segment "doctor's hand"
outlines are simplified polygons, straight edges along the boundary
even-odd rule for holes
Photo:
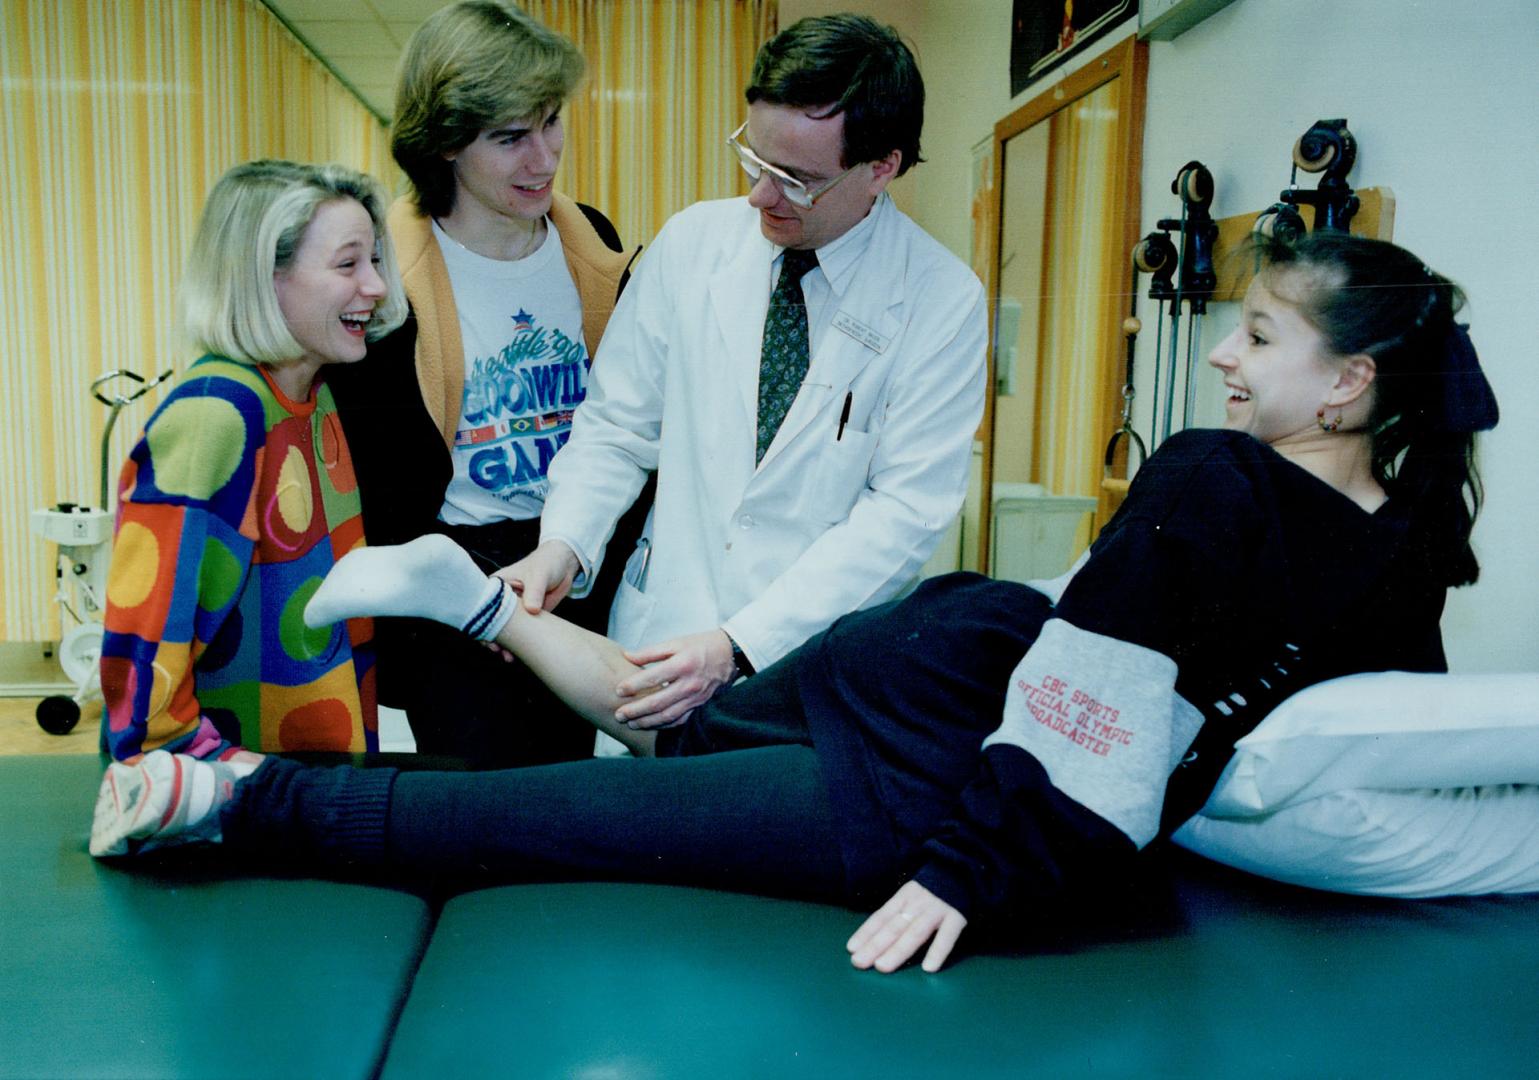
[[[521,593],[525,609],[531,614],[537,614],[542,610],[552,610],[570,591],[580,566],[577,556],[567,544],[559,540],[547,540],[527,556],[496,572],[496,576],[506,581]]]
[[[886,904],[866,920],[847,943],[853,965],[863,970],[873,967],[884,973],[892,972],[907,962],[928,942],[929,946],[922,963],[923,970],[934,973],[942,967],[967,923],[967,917],[912,879],[903,885]]]
[[[709,700],[718,690],[732,682],[738,672],[732,660],[731,642],[725,631],[719,628],[624,652],[627,660],[645,668],[619,684],[615,693],[622,698],[635,697],[647,691],[656,690],[618,709],[615,714],[618,721],[638,730],[672,726],[682,722],[690,711]]]

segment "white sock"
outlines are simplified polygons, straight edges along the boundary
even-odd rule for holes
[[[443,534],[428,534],[402,545],[357,548],[339,560],[305,608],[304,620],[312,628],[359,616],[406,616],[427,618],[459,629],[479,640],[493,640],[512,615],[517,599],[510,586],[497,577],[487,577],[464,550]]]

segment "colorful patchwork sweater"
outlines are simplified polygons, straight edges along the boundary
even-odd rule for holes
[[[302,622],[303,608],[338,557],[364,541],[352,461],[330,391],[322,382],[306,403],[291,402],[259,368],[207,355],[194,364],[151,418],[122,471],[101,664],[108,746],[118,760],[158,747],[207,757],[235,745],[266,751],[378,749],[371,623],[367,618],[313,630]]]

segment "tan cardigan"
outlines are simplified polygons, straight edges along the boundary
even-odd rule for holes
[[[432,233],[431,222],[410,199],[401,198],[390,209],[386,223],[396,252],[405,291],[417,323],[415,364],[424,404],[450,448],[460,419],[464,377],[463,347],[457,311],[445,261]],[[575,202],[562,194],[555,194],[549,217],[560,235],[565,258],[581,302],[584,340],[590,357],[594,356],[618,295],[621,278],[637,253],[617,253],[606,247]]]

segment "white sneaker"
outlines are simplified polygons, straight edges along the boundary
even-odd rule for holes
[[[228,765],[154,750],[134,764],[112,763],[105,772],[95,807],[89,850],[94,857],[120,856],[191,841],[216,842],[221,838],[217,809],[230,799],[238,776]]]

